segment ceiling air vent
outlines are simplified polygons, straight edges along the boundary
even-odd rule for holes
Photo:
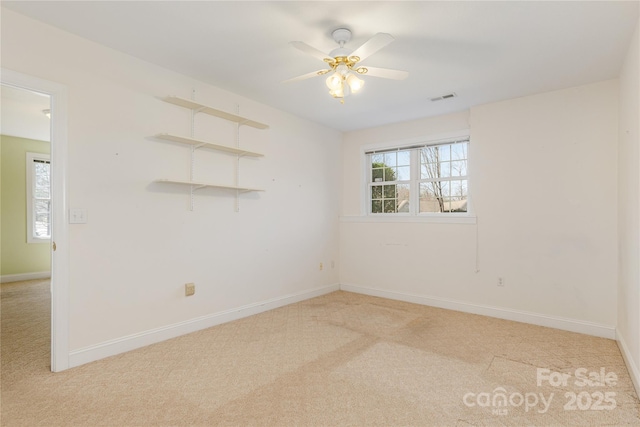
[[[457,95],[454,93],[450,93],[448,94],[436,97],[430,99],[432,102],[444,100],[456,97]]]

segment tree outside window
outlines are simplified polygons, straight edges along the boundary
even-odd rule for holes
[[[370,187],[371,207],[371,213],[386,213],[409,212],[410,184],[410,170],[411,156],[409,150],[375,154],[371,155],[371,183]]]
[[[467,142],[420,148],[420,163],[421,167],[420,188],[420,212],[466,212],[468,192],[467,185]]]

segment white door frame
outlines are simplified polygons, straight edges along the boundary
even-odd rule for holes
[[[61,371],[69,368],[69,232],[68,228],[67,155],[68,144],[67,139],[67,86],[10,70],[2,68],[0,78],[2,84],[46,94],[50,96],[51,124],[51,165],[52,207],[52,242],[55,242],[56,250],[52,250],[51,265],[51,370],[55,372]]]

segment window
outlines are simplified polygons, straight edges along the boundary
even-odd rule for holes
[[[371,211],[375,213],[385,213],[408,212],[410,195],[410,171],[411,155],[410,151],[393,151],[395,152],[377,153],[371,154]]]
[[[368,185],[368,202],[370,214],[388,214],[425,215],[439,213],[467,213],[468,189],[468,137],[434,144],[425,144],[366,152],[369,170]]]
[[[27,243],[35,243],[47,241],[51,238],[51,215],[50,156],[47,154],[33,153],[27,153],[26,177],[27,223]]]

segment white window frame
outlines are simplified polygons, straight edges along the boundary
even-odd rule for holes
[[[27,243],[47,243],[51,241],[51,237],[44,238],[35,236],[34,231],[35,213],[33,207],[33,197],[34,173],[35,169],[33,166],[35,161],[39,160],[49,162],[50,164],[50,154],[26,152],[26,196],[27,210],[26,214],[27,224]]]
[[[362,220],[375,222],[428,222],[451,223],[476,223],[476,217],[472,208],[471,183],[470,136],[468,130],[448,133],[435,136],[363,146],[361,154],[362,162],[361,204]],[[409,212],[391,213],[371,213],[371,166],[369,160],[369,154],[376,151],[397,150],[408,149],[415,146],[430,146],[451,143],[465,139],[468,140],[467,163],[467,212],[419,213],[420,158],[417,150],[412,150],[411,157],[411,179]]]

